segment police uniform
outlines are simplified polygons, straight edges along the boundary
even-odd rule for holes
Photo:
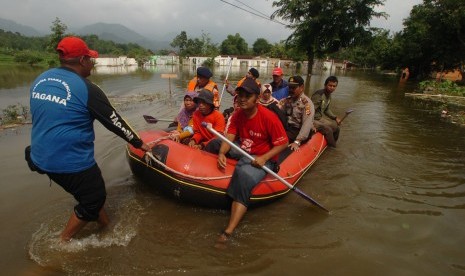
[[[312,102],[307,96],[302,93],[298,99],[294,100],[292,96],[288,96],[287,98],[281,100],[280,103],[288,119],[288,127],[287,131],[290,142],[297,140],[300,142],[305,141],[309,138],[310,133],[313,128],[313,119],[315,111],[314,106]]]

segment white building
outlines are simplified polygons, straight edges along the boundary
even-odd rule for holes
[[[102,66],[138,66],[137,61],[133,58],[129,58],[126,56],[121,56],[117,57],[101,57],[95,58],[96,62],[95,66],[97,67]]]

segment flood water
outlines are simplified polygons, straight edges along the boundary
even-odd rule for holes
[[[101,231],[92,223],[68,244],[58,244],[57,239],[75,203],[74,199],[46,177],[29,171],[24,160],[23,148],[30,143],[31,125],[0,131],[0,220],[0,268],[3,275],[209,275],[213,274],[234,275],[461,275],[465,275],[465,143],[465,129],[441,122],[437,116],[403,105],[403,92],[412,92],[416,85],[400,86],[396,77],[367,72],[336,72],[339,82],[332,105],[335,112],[342,116],[347,108],[356,110],[344,121],[337,149],[327,149],[300,182],[298,187],[332,211],[329,216],[293,193],[270,205],[254,209],[247,213],[227,249],[220,250],[213,247],[219,232],[226,224],[229,217],[228,211],[201,208],[174,201],[134,178],[125,159],[125,142],[96,123],[96,158],[105,178],[108,196],[106,205],[112,224],[107,230]],[[135,103],[125,103],[116,107],[136,129],[167,127],[166,123],[147,125],[141,115],[147,114],[160,118],[173,118],[179,109],[184,87],[195,72],[188,68],[161,67],[142,70],[111,68],[94,73],[92,79],[113,99],[145,94],[157,94],[157,100]],[[16,103],[28,105],[28,86],[41,71],[22,68],[0,69],[0,109]],[[328,72],[314,74],[310,84],[311,91],[321,88]],[[247,68],[233,68],[229,79],[237,80],[246,73]],[[215,80],[219,82],[226,74],[225,69],[215,69]],[[271,72],[264,69],[260,71],[262,82],[271,80]],[[177,73],[177,79],[162,79],[161,73]],[[223,101],[225,109],[232,99],[226,93]]]

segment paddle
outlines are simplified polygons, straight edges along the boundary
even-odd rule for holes
[[[316,201],[296,187],[292,185],[273,171],[267,167],[265,166],[261,166],[261,168],[271,175],[277,179],[285,185],[291,190],[295,192],[300,196],[315,205],[329,213],[329,210],[324,207]],[[221,134],[214,129],[210,125],[203,121],[202,126],[206,128],[212,133],[220,139],[228,144],[233,148],[252,161],[256,160],[255,159],[255,158],[246,152],[241,148],[229,140]]]
[[[151,124],[155,124],[160,121],[161,122],[173,122],[173,119],[162,119],[158,118],[158,119],[149,115],[143,115],[144,118],[147,123]]]
[[[225,81],[228,80],[229,73],[231,68],[233,58],[231,56],[230,61],[228,67],[228,68],[227,72],[224,82],[227,82]],[[219,101],[219,105],[221,105],[221,101],[226,87],[226,83],[225,83],[223,85],[222,91],[220,95]]]
[[[355,110],[352,109],[350,109],[346,111],[344,116],[343,117],[340,121],[339,124],[341,124],[344,119],[351,113]]]

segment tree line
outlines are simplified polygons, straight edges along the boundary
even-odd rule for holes
[[[243,55],[264,56],[301,61],[308,60],[308,74],[312,74],[313,60],[317,58],[323,59],[332,58],[351,61],[359,67],[399,71],[407,66],[410,70],[410,75],[422,79],[428,78],[433,71],[460,70],[464,76],[465,64],[465,2],[453,0],[426,0],[413,7],[408,18],[404,20],[404,29],[392,35],[388,30],[369,27],[372,17],[388,17],[385,13],[377,11],[376,7],[382,5],[385,0],[340,0],[336,1],[318,0],[278,0],[271,3],[276,9],[270,19],[279,17],[287,22],[292,34],[285,40],[272,44],[263,38],[257,38],[251,48],[238,33],[229,35],[219,44],[213,43],[209,35],[204,33],[199,37],[189,37],[184,30],[172,40],[171,46],[176,49],[180,56],[192,56]],[[57,18],[51,26],[52,35],[45,37],[31,38],[0,30],[0,53],[14,53],[16,60],[25,60],[20,55],[29,52],[39,56],[47,49],[46,53],[51,53],[60,39],[65,35],[67,27]],[[102,54],[117,55],[125,55],[135,58],[142,62],[154,53],[136,44],[122,44],[100,40],[97,35],[82,36],[90,47]],[[155,54],[166,54],[171,50],[165,49]]]
[[[26,37],[20,34],[0,29],[0,55],[12,57],[13,61],[17,62],[26,63],[33,65],[41,63],[45,63],[49,66],[55,66],[59,63],[55,51],[56,47],[61,39],[73,33],[67,33],[67,26],[57,17],[51,26],[51,34],[43,37]],[[135,43],[116,43],[112,41],[101,40],[97,35],[85,35],[80,37],[88,44],[89,48],[97,50],[100,55],[104,55],[119,56],[124,55],[135,59],[141,63],[145,62],[149,56],[153,55],[152,51],[146,49]]]
[[[412,75],[421,79],[428,78],[433,71],[460,70],[464,76],[465,62],[465,1],[449,0],[425,0],[420,4],[414,6],[404,24],[403,30],[392,35],[387,30],[369,27],[370,20],[374,17],[388,17],[385,13],[376,11],[377,6],[383,5],[384,0],[341,0],[337,1],[317,0],[279,0],[272,3],[277,9],[271,17],[280,17],[288,21],[293,32],[286,40],[286,45],[292,45],[304,52],[309,63],[308,71],[311,75],[313,59],[318,58],[331,57],[349,60],[361,67],[377,68],[395,70],[408,67]]]

